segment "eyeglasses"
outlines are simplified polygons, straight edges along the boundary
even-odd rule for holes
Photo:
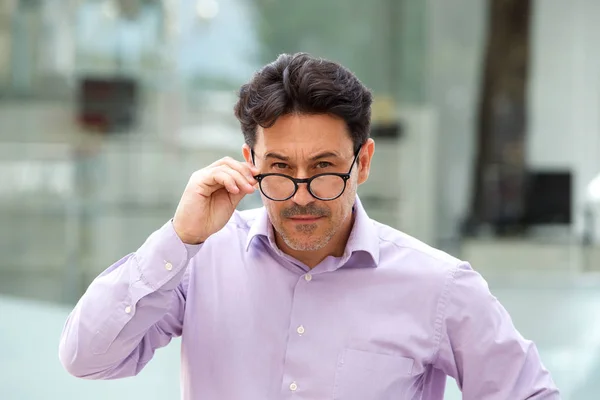
[[[342,195],[346,187],[346,184],[350,177],[353,167],[357,160],[361,148],[359,147],[354,156],[353,161],[347,173],[324,173],[315,175],[309,178],[299,179],[284,174],[274,173],[259,174],[253,177],[258,181],[260,190],[264,196],[273,201],[284,201],[293,197],[296,193],[300,184],[307,184],[307,188],[310,194],[318,200],[327,201],[335,200]],[[252,150],[252,158],[254,164],[254,153]]]

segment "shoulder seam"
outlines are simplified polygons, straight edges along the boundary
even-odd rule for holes
[[[431,355],[432,365],[438,359],[441,346],[443,329],[445,324],[444,321],[447,316],[446,311],[451,298],[451,290],[454,285],[456,276],[460,266],[464,262],[460,261],[455,264],[453,268],[449,270],[437,308],[436,317],[434,321],[434,341],[435,345]]]
[[[419,253],[420,254],[448,264],[452,264],[452,260],[446,260],[433,254],[424,251],[415,247],[402,245],[394,241],[383,238],[379,235],[378,236],[380,242],[385,242],[390,243],[397,247],[397,248],[401,248],[413,250]],[[462,261],[453,256],[449,254],[448,253],[448,257],[458,260],[459,265]]]

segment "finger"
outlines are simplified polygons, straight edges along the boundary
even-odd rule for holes
[[[222,165],[225,165],[237,171],[243,175],[246,176],[248,181],[252,184],[256,183],[254,176],[259,173],[258,169],[253,165],[245,162],[241,162],[231,159],[224,159]]]
[[[254,192],[254,185],[256,181],[252,176],[248,177],[242,173],[237,170],[224,165],[218,168],[220,168],[234,179],[237,186],[242,192],[250,194]]]
[[[256,165],[247,162],[243,164],[246,165],[251,171],[254,177],[255,174],[256,175],[260,174],[260,170]]]
[[[233,194],[238,194],[240,191],[236,183],[234,178],[223,170],[219,169],[213,169],[209,174],[206,180],[200,183],[201,191],[202,195],[209,196],[220,188],[225,188],[229,192]]]
[[[228,174],[226,170],[222,169],[216,169],[212,175],[216,184],[221,185],[230,193],[236,194],[240,192],[240,188],[235,179],[231,174]]]
[[[219,166],[225,165],[239,172],[248,178],[248,181],[253,184],[257,183],[254,178],[254,176],[259,174],[260,172],[258,168],[252,164],[245,162],[241,162],[234,159],[230,157],[226,157],[215,163]]]

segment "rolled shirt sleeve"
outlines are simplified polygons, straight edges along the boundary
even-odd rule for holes
[[[152,234],[137,251],[126,256],[112,265],[94,280],[68,317],[62,333],[59,348],[59,357],[64,367],[75,376],[92,379],[107,379],[124,377],[137,374],[153,356],[155,349],[165,346],[174,337],[181,336],[185,298],[185,277],[189,262],[202,245],[186,245],[178,237],[170,221]]]
[[[461,263],[451,272],[443,301],[439,326],[439,349],[435,366],[456,379],[465,400],[489,400],[560,399],[559,393],[549,373],[543,365],[534,342],[522,337],[515,327],[508,313],[500,303],[490,292],[485,280],[466,263]]]

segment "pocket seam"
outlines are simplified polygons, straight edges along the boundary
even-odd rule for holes
[[[412,375],[414,364],[414,359],[409,357],[403,356],[398,354],[394,354],[378,352],[366,350],[350,347],[345,347],[343,350],[343,354],[349,351],[355,353],[362,354],[375,355],[392,359],[400,360],[410,363],[410,367],[406,372],[407,375]]]
[[[393,359],[400,360],[408,365],[410,362],[410,367],[402,371],[402,375],[407,377],[412,376],[414,365],[414,359],[409,357],[393,354],[377,352],[350,347],[344,347],[338,357],[334,381],[333,395],[332,400],[340,400],[340,393],[339,384],[343,369],[346,365],[346,354],[349,352],[359,354],[376,355],[382,357],[389,357]]]

